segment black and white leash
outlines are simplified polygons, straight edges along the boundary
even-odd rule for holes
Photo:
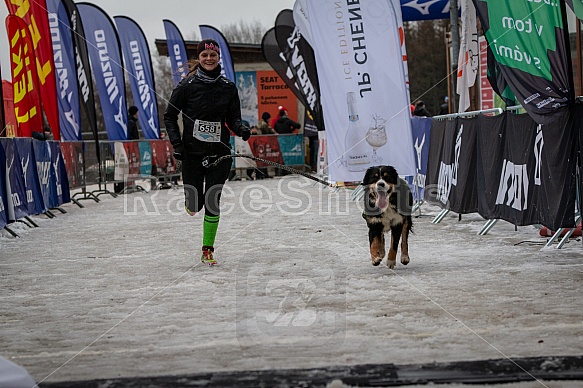
[[[210,162],[211,156],[206,156],[203,160],[202,165],[207,168],[213,167],[217,165],[222,161],[226,159],[233,158],[241,158],[250,159],[255,161],[259,161],[279,168],[295,174],[301,175],[307,178],[315,181],[331,188],[337,189],[338,185],[319,178],[293,168],[268,160],[260,158],[254,156],[246,155],[235,153],[236,154],[225,155],[218,158],[212,162]]]

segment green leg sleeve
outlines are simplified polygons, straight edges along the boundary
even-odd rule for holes
[[[214,245],[216,235],[219,223],[220,215],[215,216],[205,215],[203,225],[203,246],[213,247]]]

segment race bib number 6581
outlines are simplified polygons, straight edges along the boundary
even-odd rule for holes
[[[221,126],[220,122],[210,122],[197,119],[194,124],[193,133],[194,138],[204,142],[220,142]]]

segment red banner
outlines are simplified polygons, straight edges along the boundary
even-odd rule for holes
[[[268,135],[264,136],[252,136],[248,141],[249,145],[254,156],[263,159],[271,161],[276,163],[283,164],[284,162],[283,157],[278,139],[278,136],[272,135]],[[262,167],[269,166],[265,162],[257,161],[257,166]]]
[[[173,149],[169,140],[151,140],[150,144],[152,155],[152,174],[155,175],[167,174],[171,174],[176,172],[176,165],[175,161],[173,157]]]
[[[83,146],[83,142],[70,142],[61,142],[60,145],[61,151],[65,165],[69,182],[70,189],[81,187],[83,184],[83,162],[84,164]]]
[[[129,174],[134,175],[140,175],[140,156],[139,147],[137,142],[124,142],[123,145],[125,149],[128,160],[129,166]]]
[[[14,108],[14,93],[13,86],[12,82],[6,80],[2,80],[2,91],[3,95],[5,127],[5,131],[0,130],[0,136],[11,137],[16,137],[17,125]]]
[[[10,14],[6,19],[6,25],[10,47],[10,52],[14,97],[14,109],[17,125],[17,136],[24,137],[31,137],[33,131],[42,132],[43,128],[42,116],[37,75],[35,65],[35,57],[29,31],[24,21],[19,17]]]
[[[36,72],[40,85],[40,93],[45,114],[52,131],[55,140],[60,140],[60,133],[55,72],[51,36],[49,27],[46,0],[5,0],[8,9],[11,14],[23,19],[29,30],[35,56]],[[42,124],[39,130],[42,132]]]

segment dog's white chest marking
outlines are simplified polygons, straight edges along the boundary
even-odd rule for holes
[[[393,226],[404,223],[404,217],[397,212],[397,211],[390,206],[382,213],[382,222],[384,226],[384,232],[386,233],[390,231],[391,226]]]

